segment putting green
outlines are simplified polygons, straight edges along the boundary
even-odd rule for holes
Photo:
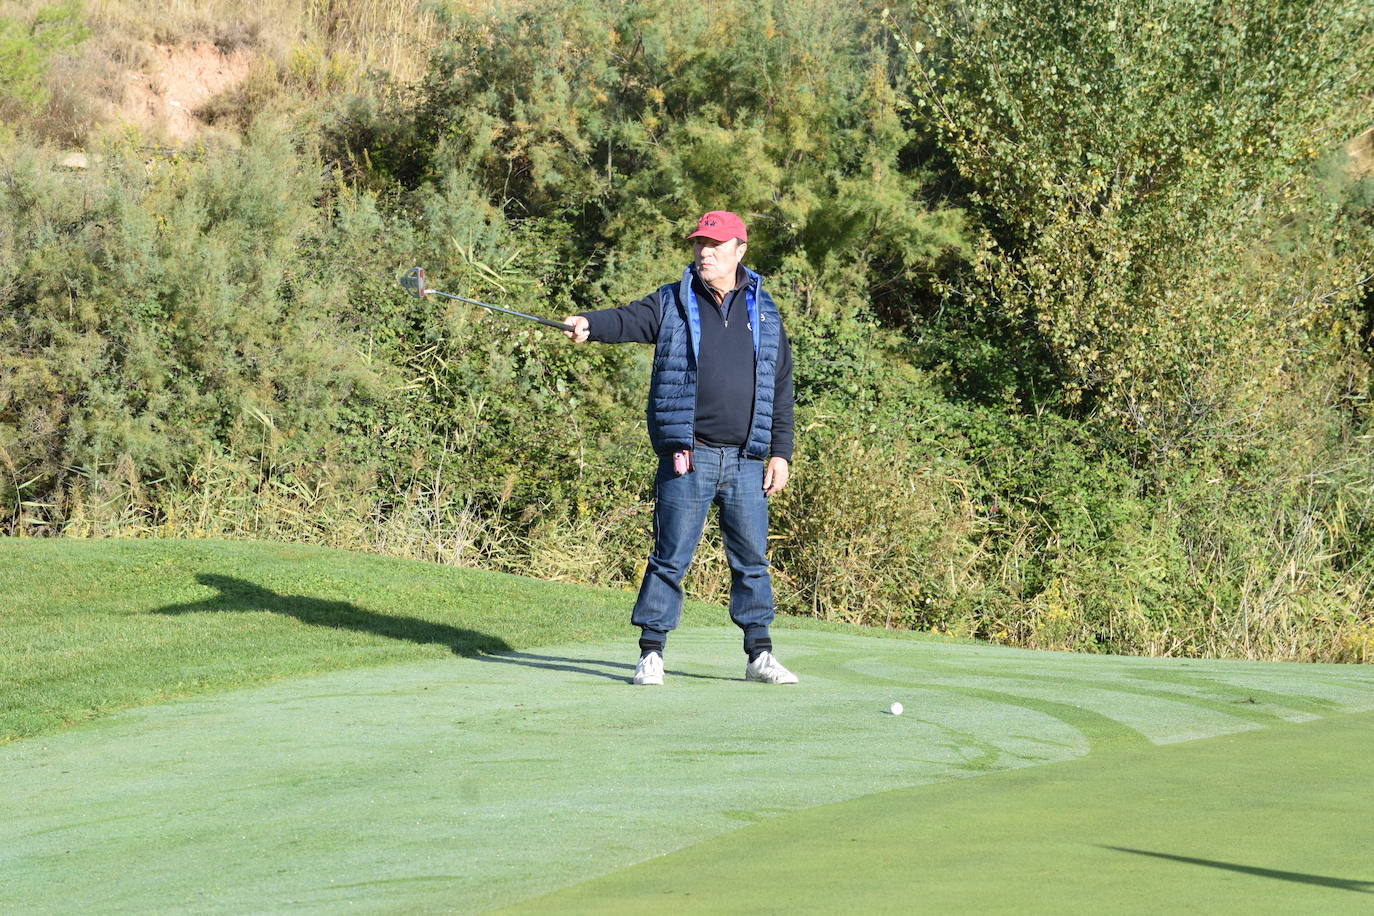
[[[1187,882],[1231,881],[1237,905],[1265,906],[1280,889],[1315,894],[1326,909],[1370,903],[1350,842],[1372,819],[1367,795],[1374,672],[1367,668],[1078,656],[780,629],[780,656],[804,678],[795,689],[745,684],[735,631],[721,628],[674,633],[664,689],[630,689],[632,640],[346,671],[126,711],[81,727],[0,747],[6,816],[0,820],[0,907],[27,911],[472,910],[521,903],[537,909],[627,907],[665,901],[711,908],[910,908],[921,901],[988,910],[1087,899],[1052,896],[1062,874],[1087,878],[1114,868],[1116,902],[1157,905],[1153,881],[1172,869]],[[893,699],[909,710],[899,718],[885,712]]]
[[[1374,796],[1369,790],[1374,746],[1374,714],[1362,714],[1175,745],[1106,752],[1082,760],[894,791],[782,816],[572,888],[509,907],[508,912],[913,912],[1039,913],[1104,912],[1368,913],[1374,905],[1374,866],[1369,859]]]

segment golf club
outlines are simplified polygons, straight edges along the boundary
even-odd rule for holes
[[[486,309],[511,315],[549,327],[565,331],[574,331],[572,326],[559,322],[527,314],[434,289],[427,288],[425,284],[425,270],[421,267],[415,266],[400,277],[400,285],[411,295],[417,298],[423,298],[428,294],[433,294],[482,307]]]

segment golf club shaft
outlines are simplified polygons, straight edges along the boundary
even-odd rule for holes
[[[475,305],[490,310],[500,312],[522,318],[546,326],[565,331],[574,331],[573,327],[563,323],[492,305],[435,289],[425,289],[425,293],[433,294]]]

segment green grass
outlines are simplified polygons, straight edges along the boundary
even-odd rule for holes
[[[632,596],[337,552],[260,544],[108,542],[0,542],[6,714],[36,732],[0,747],[0,774],[9,800],[0,827],[0,912],[475,911],[500,907],[546,912],[702,911],[1060,911],[1363,912],[1371,896],[1366,829],[1374,816],[1365,763],[1374,751],[1374,671],[1366,667],[1084,656],[905,638],[856,628],[781,626],[778,652],[803,679],[794,689],[743,683],[738,637],[722,610],[695,606],[670,643],[665,688],[628,688],[634,652],[625,617]],[[31,718],[14,687],[46,710]]]
[[[81,541],[0,539],[0,598],[4,642],[0,658],[0,741],[34,735],[120,708],[324,671],[521,648],[546,642],[602,638],[627,631],[629,597],[619,593],[304,546],[198,541]],[[686,616],[698,619],[707,609],[692,606]]]
[[[333,670],[503,651],[554,643],[624,637],[627,655],[633,656],[635,631],[629,625],[630,593],[305,546],[215,541],[0,539],[0,742],[40,734],[126,707]],[[724,610],[689,601],[683,623],[722,622]]]
[[[736,912],[744,895],[763,903],[755,911],[948,912],[1000,913],[1155,912],[1368,913],[1374,884],[1367,831],[1374,818],[1367,763],[1374,748],[1374,715],[1364,714],[1222,736],[1211,740],[1110,751],[1051,766],[1010,770],[971,780],[926,784],[790,813],[511,908],[518,912],[599,913],[687,912]]]

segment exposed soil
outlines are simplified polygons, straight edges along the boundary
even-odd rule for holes
[[[1371,127],[1347,143],[1346,150],[1351,159],[1351,168],[1355,176],[1359,178],[1374,177],[1374,127]]]
[[[170,46],[152,46],[150,72],[128,71],[123,103],[119,106],[120,116],[148,133],[179,144],[193,138],[207,125],[194,113],[211,97],[238,84],[247,76],[252,59],[251,54],[241,48],[225,53],[208,41]]]

